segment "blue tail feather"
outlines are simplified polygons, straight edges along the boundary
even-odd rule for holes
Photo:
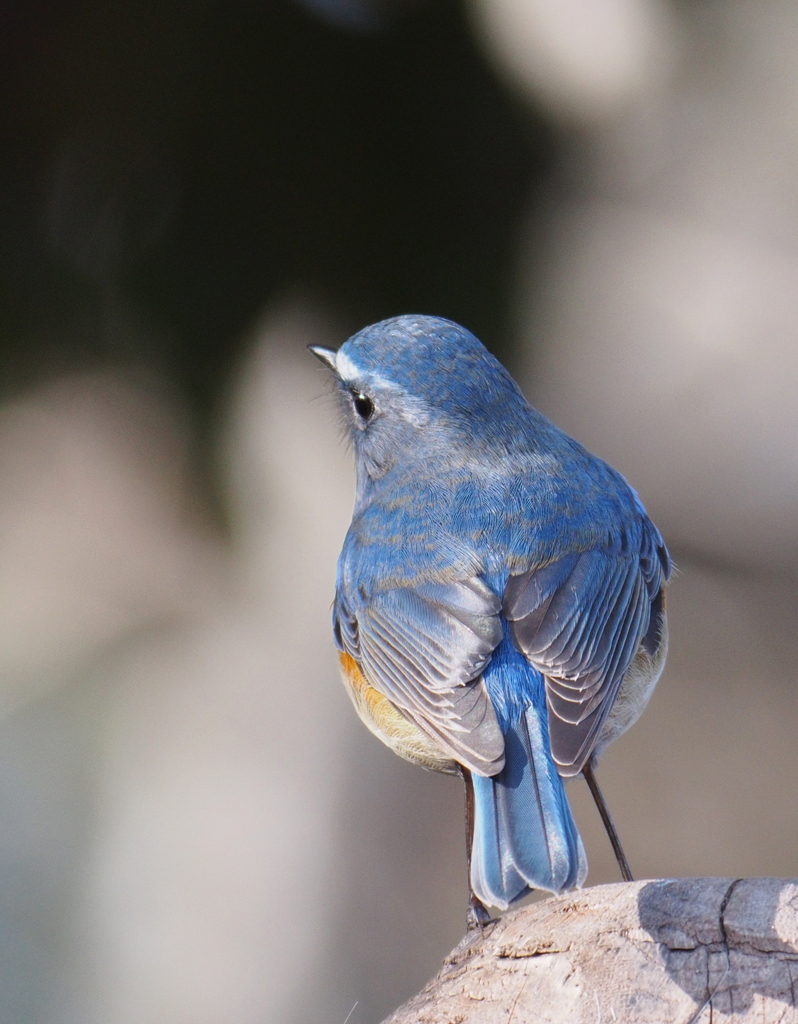
[[[483,903],[505,909],[509,904],[536,888],[558,893],[582,884],[587,870],[585,854],[566,798],[563,781],[558,774],[549,750],[547,712],[542,687],[527,678],[526,706],[516,710],[512,721],[501,722],[505,736],[505,768],[495,777],[473,776],[475,804],[474,833],[471,862],[471,881],[473,890]],[[486,674],[485,680],[490,692],[514,684],[513,695],[519,695],[517,672],[535,672],[524,660],[520,666],[511,652],[505,649]]]

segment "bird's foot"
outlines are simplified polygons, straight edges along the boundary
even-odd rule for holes
[[[467,929],[470,932],[478,929],[481,931],[487,925],[495,923],[495,919],[493,919],[485,906],[473,893],[469,901],[469,905],[466,917]]]

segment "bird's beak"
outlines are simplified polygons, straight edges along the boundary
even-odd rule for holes
[[[337,375],[338,374],[336,362],[337,352],[335,350],[319,346],[310,345],[307,349]]]

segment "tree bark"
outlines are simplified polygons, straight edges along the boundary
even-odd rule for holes
[[[721,1024],[798,1022],[798,880],[705,878],[635,882],[595,887],[525,906],[466,936],[446,960],[439,974],[415,997],[389,1017],[385,1024],[604,1024]]]

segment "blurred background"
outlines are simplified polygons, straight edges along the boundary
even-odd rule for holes
[[[466,880],[460,783],[403,764],[360,726],[338,681],[329,618],[337,553],[350,516],[354,479],[323,370],[304,350],[308,343],[336,346],[364,324],[406,311],[458,319],[507,362],[537,406],[630,478],[668,541],[679,569],[669,593],[671,659],[647,714],[603,759],[600,775],[636,875],[798,875],[798,686],[798,7],[790,0],[130,0],[1,0],[0,26],[0,1024],[374,1024],[423,985],[464,931]],[[617,868],[582,781],[569,786],[595,883],[617,880]]]

